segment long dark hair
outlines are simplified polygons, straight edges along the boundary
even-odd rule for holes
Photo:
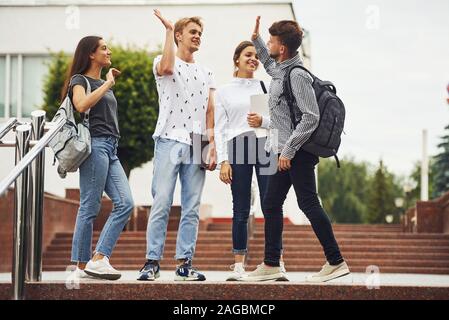
[[[242,41],[236,48],[233,56],[234,66],[235,67],[237,67],[237,61],[239,58],[243,50],[246,48],[255,45],[250,41]],[[238,71],[234,71],[234,76],[237,76]]]
[[[99,46],[99,41],[104,38],[97,36],[86,36],[80,40],[76,48],[73,59],[70,66],[66,76],[65,82],[61,94],[61,101],[64,99],[68,91],[68,87],[71,77],[76,74],[83,74],[89,69],[91,64],[91,60],[89,56],[96,51]]]

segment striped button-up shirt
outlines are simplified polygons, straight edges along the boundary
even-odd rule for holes
[[[270,134],[265,147],[267,151],[272,150],[276,153],[291,160],[295,154],[309,138],[319,124],[319,109],[312,84],[312,78],[308,73],[299,68],[295,68],[291,74],[291,85],[296,102],[297,108],[294,109],[295,117],[300,120],[295,129],[290,116],[290,110],[283,92],[283,84],[284,76],[291,66],[295,65],[303,65],[300,57],[298,53],[292,58],[279,63],[270,57],[267,47],[259,35],[253,42],[260,60],[263,64],[266,71],[272,78],[269,90],[269,112],[271,121],[270,126]]]

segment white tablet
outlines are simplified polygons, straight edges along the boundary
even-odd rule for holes
[[[269,109],[268,105],[269,95],[267,94],[260,94],[256,95],[252,95],[250,98],[251,107],[250,108],[250,112],[257,113],[263,116],[264,117],[269,117]],[[268,133],[266,128],[255,128],[255,132],[257,137],[266,137]]]

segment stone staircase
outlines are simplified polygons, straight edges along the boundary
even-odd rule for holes
[[[335,224],[334,232],[343,254],[353,272],[365,272],[368,266],[375,265],[384,273],[449,274],[449,234],[436,234],[432,233],[424,234],[404,233],[400,225],[361,225]],[[284,255],[287,271],[318,271],[324,262],[324,257],[321,247],[310,226],[299,226],[286,224],[284,228]],[[211,223],[207,228],[199,231],[194,264],[200,270],[229,270],[229,266],[233,263],[231,228],[231,223]],[[144,231],[126,231],[121,235],[110,262],[119,270],[139,270],[145,260],[146,242]],[[57,233],[45,251],[43,259],[43,271],[64,271],[70,263],[70,256],[72,233]],[[264,241],[263,223],[256,223],[254,235],[249,242],[249,253],[247,263],[247,270],[253,270],[263,259]],[[164,258],[161,262],[161,267],[165,270],[174,269],[175,265],[173,258],[175,252],[176,230],[168,230]],[[94,232],[93,245],[97,242],[100,232]]]

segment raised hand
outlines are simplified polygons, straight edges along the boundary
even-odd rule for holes
[[[257,16],[256,18],[256,22],[255,26],[251,39],[254,40],[258,37],[259,33],[260,20],[260,16]]]
[[[163,17],[159,10],[155,9],[154,10],[154,15],[160,20],[167,30],[174,30],[174,27],[171,21],[168,20]]]
[[[106,75],[106,79],[112,81],[113,84],[115,84],[115,78],[121,74],[121,73],[118,69],[114,68],[110,68]]]

